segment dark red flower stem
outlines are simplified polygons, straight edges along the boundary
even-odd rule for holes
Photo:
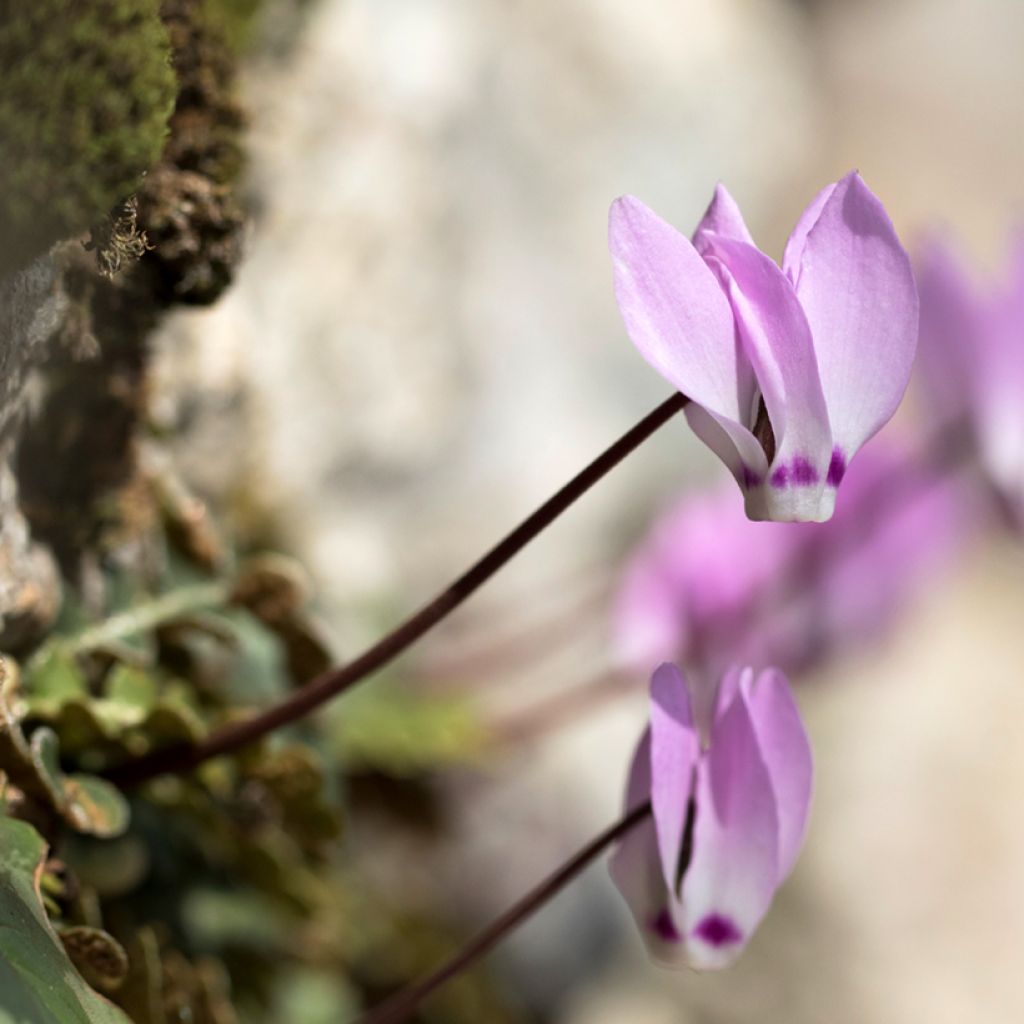
[[[175,747],[124,763],[108,773],[110,779],[122,787],[135,785],[164,774],[187,772],[213,757],[231,752],[300,719],[382,668],[403,652],[463,602],[630,453],[687,405],[689,398],[677,393],[668,398],[614,443],[436,597],[351,662],[325,672],[276,705],[249,718],[226,725],[196,745]]]
[[[400,992],[359,1019],[357,1024],[399,1024],[407,1020],[425,999],[446,983],[476,962],[506,936],[545,904],[578,875],[603,851],[637,825],[651,813],[651,803],[645,802],[593,839],[560,868],[497,919],[458,953],[424,980]]]

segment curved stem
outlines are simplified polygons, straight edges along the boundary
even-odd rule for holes
[[[572,601],[561,600],[556,608],[548,608],[549,602],[521,595],[518,600],[505,602],[508,607],[529,608],[529,621],[515,621],[511,612],[501,617],[506,620],[513,620],[511,625],[497,629],[482,637],[479,628],[471,632],[471,640],[449,640],[437,654],[429,654],[417,662],[416,678],[434,684],[431,692],[470,692],[477,694],[493,685],[497,687],[507,681],[507,674],[519,668],[533,666],[561,648],[567,636],[574,635],[588,623],[602,619],[608,602],[612,579],[610,573]],[[537,583],[537,589],[557,593],[562,598],[573,585],[572,577]]]
[[[828,543],[806,543],[765,587],[754,617],[734,622],[732,642],[739,646],[757,627],[764,627],[764,610],[785,619],[792,601],[817,593],[829,575],[841,567],[844,559],[857,557],[859,549],[873,540],[877,531],[885,528],[885,520],[944,481],[962,466],[970,452],[963,423],[955,422],[934,430],[917,448],[882,478],[875,481],[860,501],[869,512],[837,534],[821,527],[817,539]],[[489,730],[503,748],[531,742],[601,709],[617,698],[643,692],[637,684],[637,674],[625,666],[608,668],[600,674],[537,699],[534,703],[497,719],[490,724]],[[693,648],[676,651],[672,659],[692,667],[701,660]],[[810,665],[803,660],[798,664],[781,666],[788,671],[805,672]],[[831,653],[828,649],[815,651],[813,662]],[[689,631],[699,638],[702,630]]]
[[[605,849],[651,814],[651,802],[646,802],[631,811],[591,841],[560,868],[497,919],[459,952],[424,980],[402,991],[359,1019],[358,1024],[399,1024],[407,1019],[425,999],[451,979],[469,967],[493,948],[498,942],[539,909],[579,874]]]
[[[170,748],[118,766],[107,775],[120,786],[135,785],[161,774],[186,772],[211,758],[231,752],[299,719],[386,665],[456,608],[638,446],[687,405],[689,398],[676,392],[622,436],[442,592],[353,661],[320,675],[279,703],[250,718],[228,724],[195,746]]]

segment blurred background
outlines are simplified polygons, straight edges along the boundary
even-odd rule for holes
[[[688,233],[720,179],[734,192],[759,243],[776,258],[796,217],[818,188],[856,166],[884,202],[909,247],[924,229],[949,228],[981,266],[999,267],[1024,197],[1024,7],[1016,0],[674,0],[523,2],[434,0],[316,0],[285,59],[251,61],[244,88],[252,113],[252,191],[259,208],[235,287],[214,310],[179,315],[166,326],[162,372],[201,382],[184,445],[196,479],[208,492],[245,495],[315,574],[321,609],[344,651],[354,652],[394,614],[427,596],[666,394],[626,339],[613,300],[604,230],[610,199],[630,191]],[[1024,774],[1020,743],[1024,554],[1014,538],[973,543],[939,584],[926,589],[887,639],[799,680],[819,770],[811,833],[798,868],[737,968],[717,977],[667,973],[650,965],[602,866],[593,869],[493,956],[493,971],[517,1003],[558,1022],[809,1021],[1019,1020],[1024,1004],[1016,960],[1024,938],[1023,831],[1018,805]],[[664,429],[403,663],[404,675],[426,686],[477,694],[487,715],[511,717],[614,663],[608,614],[623,555],[667,500],[724,472],[678,422]],[[468,923],[484,923],[619,811],[625,767],[645,712],[645,679],[612,700],[579,701],[554,729],[535,728],[474,770],[443,780],[454,832],[428,853],[399,845],[393,856]],[[349,840],[371,850],[380,837],[354,820]]]
[[[210,308],[176,310],[157,332],[151,414],[191,487],[223,513],[242,549],[271,542],[308,567],[319,621],[335,658],[346,659],[426,599],[668,393],[627,340],[613,299],[605,220],[612,198],[632,192],[688,234],[721,180],[738,200],[758,244],[777,258],[798,214],[821,186],[858,167],[911,249],[925,230],[949,230],[977,266],[995,273],[1024,214],[1024,6],[1017,0],[475,0],[268,0],[257,13],[241,62],[240,95],[248,116],[245,255],[231,288]],[[1024,755],[1017,734],[1024,712],[1024,547],[1005,529],[974,530],[880,636],[819,662],[796,679],[818,766],[810,836],[797,868],[737,967],[717,976],[653,967],[602,864],[592,868],[491,957],[485,972],[494,1010],[424,1010],[424,1020],[517,1020],[572,1024],[674,1024],[758,1020],[809,1022],[1020,1021],[1024,1006],[1018,959],[1024,940]],[[397,726],[396,771],[366,773],[342,839],[349,871],[409,913],[420,911],[464,936],[483,925],[620,813],[627,764],[646,713],[646,674],[622,660],[613,625],[616,594],[630,553],[666,505],[725,476],[680,420],[666,426],[397,667],[350,698],[374,722],[373,690],[425,701]],[[299,1024],[339,1019],[339,997],[320,988],[286,1012]],[[467,743],[445,716],[455,707],[473,722]],[[932,410],[918,394],[906,419],[927,425]],[[372,907],[346,927],[376,934]],[[380,987],[420,970],[402,962]],[[419,764],[416,743],[429,733],[432,752]],[[343,740],[358,753],[363,740],[356,726]]]

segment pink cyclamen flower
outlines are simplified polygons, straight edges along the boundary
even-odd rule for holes
[[[736,958],[767,911],[775,892],[791,871],[804,838],[811,796],[812,762],[809,744],[786,678],[773,668],[756,677],[750,668],[725,673],[706,730],[699,725],[687,681],[676,666],[665,663],[652,677],[650,725],[642,736],[630,769],[626,800],[627,811],[651,800],[653,815],[626,835],[612,857],[611,872],[656,959],[671,962],[683,961],[701,970],[725,967]]]
[[[867,448],[848,473],[833,518],[826,524],[750,522],[732,486],[684,496],[658,517],[628,560],[614,606],[614,632],[617,655],[634,668],[676,659],[710,679],[736,661],[776,665],[789,674],[820,668],[825,661],[884,634],[927,583],[933,582],[958,549],[970,523],[973,503],[956,480],[918,463],[912,443],[892,431]]]
[[[974,281],[953,247],[933,238],[924,248],[916,261],[921,293],[921,358],[922,380],[930,395],[932,418],[962,418],[973,436],[974,445],[992,483],[1018,521],[1024,523],[1024,235],[1016,246],[1005,281],[984,288]]]
[[[910,262],[880,201],[854,172],[821,191],[800,218],[787,243],[781,268],[755,246],[733,197],[720,185],[691,242],[632,196],[617,199],[610,211],[609,242],[614,264],[616,298],[629,335],[645,360],[691,400],[686,412],[691,428],[728,466],[745,494],[747,515],[753,519],[825,521],[831,516],[839,483],[856,451],[893,416],[908,382],[917,340],[918,301]]]

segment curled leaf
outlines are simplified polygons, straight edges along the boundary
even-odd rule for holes
[[[71,961],[92,987],[105,992],[116,991],[127,977],[129,966],[127,954],[121,945],[105,930],[84,926],[73,926],[59,929],[58,935]]]

